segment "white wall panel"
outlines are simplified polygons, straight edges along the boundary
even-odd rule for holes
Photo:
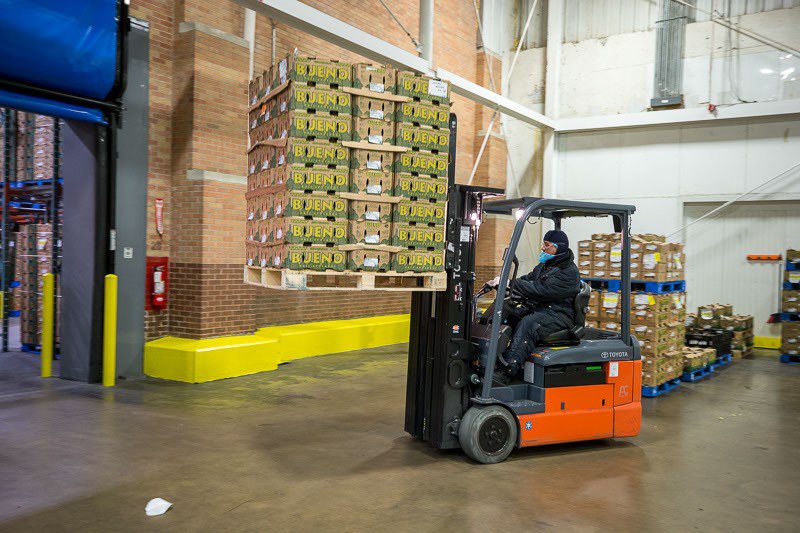
[[[765,324],[767,317],[778,310],[783,269],[782,264],[747,262],[746,255],[750,253],[783,253],[785,249],[800,246],[800,202],[747,202],[733,207],[722,217],[713,216],[697,223],[686,231],[688,306],[690,310],[707,303],[732,303],[737,313],[752,314],[755,318],[755,336],[780,337],[780,326]],[[689,204],[685,210],[685,220],[688,224],[715,208],[719,204]]]
[[[746,151],[747,127],[738,125],[692,126],[681,127],[681,137],[678,174],[680,181],[680,193],[687,196],[707,194],[733,194],[743,192],[746,181]]]

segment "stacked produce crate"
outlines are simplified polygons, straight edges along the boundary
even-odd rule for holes
[[[715,348],[703,348],[684,346],[682,350],[683,358],[683,373],[690,373],[704,369],[715,362],[717,357]]]
[[[30,224],[22,226],[17,236],[15,274],[20,284],[18,292],[21,319],[20,324],[21,342],[25,348],[37,349],[41,344],[42,320],[42,276],[52,271],[52,232],[50,224]]]
[[[352,138],[352,95],[341,91],[343,87],[352,86],[352,64],[305,57],[288,56],[250,84],[250,140],[247,203],[247,264],[268,267],[322,270],[326,269],[345,270],[347,262],[346,254],[338,246],[347,243],[348,201],[340,196],[349,186],[350,150],[341,143]]]
[[[681,376],[684,366],[683,349],[686,295],[682,284],[685,260],[683,245],[675,243],[666,243],[664,237],[650,234],[638,234],[631,237],[631,278],[639,283],[632,284],[630,324],[630,333],[636,337],[641,347],[643,371],[643,387],[655,387]],[[587,316],[587,326],[610,331],[619,331],[621,327],[621,304],[619,296],[619,280],[621,276],[622,247],[619,234],[594,234],[591,240],[578,242],[578,265],[581,276],[597,289],[592,291]],[[664,282],[682,282],[663,287]]]
[[[754,343],[753,329],[754,325],[753,317],[749,315],[740,315],[734,314],[733,305],[716,303],[700,306],[697,313],[688,315],[686,320],[687,330],[686,343],[691,346],[714,347],[718,351],[718,356],[730,354],[735,359],[751,356]]]
[[[667,282],[685,280],[685,256],[683,244],[665,242],[665,237],[652,234],[634,234],[631,238],[631,260],[630,264],[631,280],[638,281]],[[621,279],[621,259],[622,247],[619,234],[593,234],[591,240],[578,241],[577,263],[581,277],[588,279]]]
[[[408,97],[408,101],[398,104],[395,115],[397,144],[410,150],[398,154],[394,162],[395,180],[394,194],[401,200],[395,205],[393,215],[392,244],[403,249],[397,251],[391,266],[396,272],[430,270],[439,271],[443,269],[447,209],[449,150],[450,139],[449,120],[450,93],[448,84],[409,72],[398,72],[397,95]]]
[[[449,137],[449,89],[446,83],[388,67],[290,55],[250,84],[250,140],[247,203],[247,266],[260,268],[349,272],[434,272],[443,271]]]
[[[784,274],[781,308],[781,361],[786,362],[800,362],[800,251],[789,249],[786,253],[786,266]]]

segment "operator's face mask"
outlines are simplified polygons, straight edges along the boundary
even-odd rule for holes
[[[540,256],[539,259],[540,263],[544,263],[549,260],[555,257],[555,254],[551,254],[543,250],[540,252]],[[553,243],[553,247],[555,247],[557,252],[557,245]],[[543,245],[544,248],[547,245]]]

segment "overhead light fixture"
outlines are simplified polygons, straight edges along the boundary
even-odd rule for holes
[[[771,69],[767,68],[762,68],[761,70],[760,68],[760,73],[765,74],[772,74],[775,72]]]
[[[791,74],[795,71],[795,70],[794,66],[784,70],[780,72],[781,78],[783,80],[784,80]]]

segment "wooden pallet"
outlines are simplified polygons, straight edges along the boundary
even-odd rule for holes
[[[400,273],[396,272],[324,271],[279,269],[244,266],[244,280],[246,284],[281,290],[316,290],[320,291],[345,290],[408,291],[444,291],[447,285],[447,272],[418,273],[414,272]]]

